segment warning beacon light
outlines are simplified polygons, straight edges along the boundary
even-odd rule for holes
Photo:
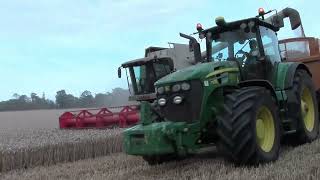
[[[202,31],[203,29],[202,24],[198,23],[197,23],[196,27],[197,31]]]
[[[263,8],[259,8],[258,10],[259,16],[261,16],[265,15],[265,12]]]

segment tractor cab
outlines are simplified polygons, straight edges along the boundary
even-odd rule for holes
[[[226,23],[223,18],[218,18],[216,22],[218,26],[200,32],[200,37],[206,39],[206,45],[207,51],[206,58],[208,62],[215,61],[231,61],[236,62],[240,70],[241,80],[262,79],[266,79],[271,80],[274,65],[279,62],[281,62],[281,57],[279,51],[279,46],[276,34],[277,28],[265,22],[258,18],[252,18],[234,22]]]
[[[216,61],[233,61],[237,63],[240,70],[240,79],[242,80],[263,79],[271,81],[276,65],[282,61],[278,43],[277,33],[284,24],[283,19],[289,16],[292,30],[297,29],[301,24],[300,16],[295,10],[288,8],[278,13],[267,18],[265,16],[273,11],[264,12],[263,8],[259,8],[259,15],[253,18],[227,23],[223,17],[217,17],[216,22],[217,26],[204,30],[202,29],[202,25],[198,24],[197,27],[200,39],[206,39],[206,58],[207,62]]]

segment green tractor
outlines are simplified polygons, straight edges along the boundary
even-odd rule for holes
[[[155,83],[156,91],[156,103],[141,102],[141,119],[139,124],[124,131],[124,149],[127,154],[141,156],[150,164],[157,164],[171,159],[185,157],[196,152],[202,148],[214,146],[228,159],[238,164],[256,164],[269,162],[278,159],[281,139],[300,144],[313,141],[317,138],[319,130],[318,111],[318,105],[315,86],[312,78],[312,74],[307,65],[299,61],[289,62],[280,55],[277,33],[283,25],[284,18],[289,17],[293,31],[301,25],[299,13],[293,9],[287,8],[265,19],[266,14],[263,10],[259,10],[259,16],[252,18],[227,23],[222,17],[216,19],[217,26],[204,30],[201,25],[197,25],[199,38],[206,40],[206,59],[197,59],[200,63],[172,73],[162,78]],[[192,41],[195,54],[201,54],[200,48],[197,42]],[[159,118],[152,118],[155,114]]]

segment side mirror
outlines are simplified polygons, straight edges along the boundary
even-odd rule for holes
[[[121,67],[119,67],[118,70],[118,78],[121,78]]]

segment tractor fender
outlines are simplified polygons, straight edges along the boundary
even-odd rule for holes
[[[298,69],[299,69],[307,71],[307,72],[312,78],[312,75],[309,69],[305,64],[301,63],[295,63],[291,64],[287,70],[287,71],[286,75],[283,89],[290,89],[292,87],[295,74]]]
[[[283,62],[276,65],[276,73],[275,73],[273,78],[274,80],[274,85],[277,90],[286,90],[291,88],[293,84],[294,76],[298,68],[299,69],[303,69],[305,70],[311,75],[310,71],[306,65],[302,63],[292,62]]]
[[[273,86],[269,81],[265,80],[245,80],[247,81],[243,81],[238,84],[239,87],[243,87],[256,86],[264,87],[269,90],[276,100],[278,103],[278,99],[276,93],[276,92]]]

